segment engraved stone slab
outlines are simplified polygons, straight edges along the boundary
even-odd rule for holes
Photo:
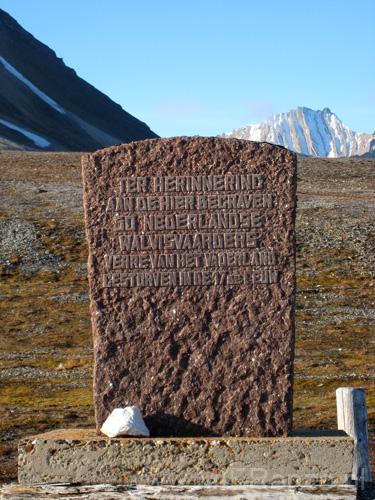
[[[294,338],[295,263],[296,155],[282,147],[233,139],[205,138],[197,137],[147,140],[113,147],[83,157],[84,200],[86,231],[89,248],[89,276],[94,343],[94,396],[97,431],[114,408],[134,405],[140,409],[152,436],[270,436],[289,435],[292,427],[292,393]]]

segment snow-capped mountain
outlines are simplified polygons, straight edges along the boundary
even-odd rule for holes
[[[322,157],[365,156],[375,157],[375,134],[355,133],[340,121],[338,117],[327,108],[315,111],[304,107],[299,107],[295,110],[276,115],[257,125],[249,125],[219,136],[221,137],[245,139],[254,141],[267,142],[283,146],[302,155]]]
[[[158,137],[147,125],[128,113],[102,93],[76,75],[74,70],[66,66],[51,49],[37,40],[20,26],[12,17],[0,9],[0,149],[26,149],[68,151],[91,151],[116,144],[136,140]]]

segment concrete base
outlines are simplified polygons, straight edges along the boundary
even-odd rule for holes
[[[327,432],[301,433],[289,438],[118,438],[111,439],[96,435],[94,431],[83,429],[68,430],[57,430],[21,440],[19,447],[19,483],[24,484],[49,483],[111,484],[160,485],[306,485],[350,484],[354,443],[344,432]]]

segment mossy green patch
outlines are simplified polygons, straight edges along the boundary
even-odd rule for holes
[[[62,348],[71,347],[86,347],[92,345],[89,305],[75,302],[57,303],[53,299],[58,293],[67,295],[80,290],[87,292],[87,283],[86,278],[79,276],[72,276],[70,272],[64,271],[59,274],[53,273],[41,273],[22,279],[19,273],[15,273],[7,280],[2,292],[0,304],[0,310],[3,318],[2,325],[3,335],[0,341],[1,348],[7,352],[27,350],[35,346],[44,347]]]
[[[67,406],[71,408],[76,407],[80,408],[85,407],[91,407],[92,403],[92,388],[90,379],[81,379],[80,382],[85,381],[85,387],[81,387],[76,380],[66,379],[59,379],[49,378],[51,379],[28,380],[27,384],[22,380],[11,380],[3,385],[0,397],[0,405],[9,406],[23,406],[21,407],[43,405],[49,406],[60,405],[62,409]]]
[[[0,221],[6,220],[8,219],[8,215],[9,215],[8,211],[6,210],[2,207],[0,207]]]
[[[39,237],[38,239],[44,250],[50,252],[63,259],[66,263],[75,262],[87,261],[88,253],[87,246],[84,237],[84,230],[83,215],[59,210],[61,211],[59,217],[48,218],[45,213],[50,206],[44,206],[34,211],[24,215],[24,219],[35,226]]]

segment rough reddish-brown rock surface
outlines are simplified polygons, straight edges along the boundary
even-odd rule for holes
[[[89,275],[95,359],[94,374],[94,395],[97,430],[114,408],[133,405],[140,409],[152,436],[280,436],[290,434],[292,426],[295,275],[295,261],[296,155],[284,148],[268,144],[228,139],[194,137],[146,140],[105,149],[83,157],[84,200],[86,231],[89,248]]]

